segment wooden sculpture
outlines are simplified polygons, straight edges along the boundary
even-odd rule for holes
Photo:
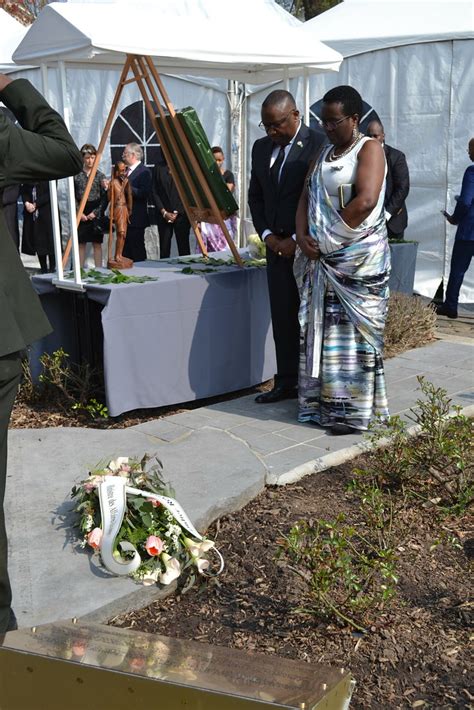
[[[131,187],[126,172],[127,168],[124,162],[118,161],[113,168],[112,175],[108,191],[110,219],[107,268],[125,269],[133,267],[133,261],[123,255],[123,251],[125,243],[128,226],[132,209],[132,194]],[[116,237],[115,256],[112,260],[112,230],[114,224],[115,225]]]

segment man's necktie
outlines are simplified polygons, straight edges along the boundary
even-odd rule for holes
[[[271,179],[276,189],[278,187],[279,177],[280,170],[284,160],[285,156],[285,147],[281,146],[278,154],[273,164],[270,169]]]

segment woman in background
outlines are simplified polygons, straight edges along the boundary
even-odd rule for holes
[[[228,244],[220,225],[203,222],[201,224],[201,233],[203,240],[208,252],[216,252],[228,248]],[[221,146],[215,146],[211,149],[218,166],[223,180],[231,192],[235,192],[235,179],[233,174],[230,170],[226,170],[224,166],[225,157]],[[237,232],[237,217],[233,215],[224,221],[232,239],[235,239]],[[200,252],[198,245],[195,251]]]
[[[93,247],[94,263],[97,268],[102,266],[103,217],[107,204],[107,196],[108,180],[102,171],[97,170],[86,202],[78,229],[78,234],[80,261],[81,266],[84,266],[86,256],[87,244],[92,243]],[[83,169],[74,179],[76,203],[78,208],[84,194],[87,182],[97,154],[96,148],[91,144],[84,144],[81,149],[83,160]]]

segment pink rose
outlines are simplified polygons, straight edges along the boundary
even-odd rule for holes
[[[162,504],[159,501],[153,498],[147,498],[146,501],[151,503],[154,508],[158,507]]]
[[[88,544],[94,549],[96,550],[100,549],[100,546],[103,533],[101,528],[96,527],[88,534],[87,539]]]
[[[151,534],[147,539],[145,545],[146,550],[150,556],[156,556],[161,554],[163,550],[163,544],[162,540],[158,537]]]

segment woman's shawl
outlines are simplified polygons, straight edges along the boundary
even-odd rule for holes
[[[294,265],[294,272],[300,296],[299,320],[305,341],[306,371],[310,377],[319,377],[323,333],[325,292],[327,284],[331,285],[355,327],[379,354],[383,347],[383,333],[388,303],[388,279],[390,271],[390,257],[383,206],[375,223],[369,228],[362,223],[359,227],[352,229],[346,225],[332,204],[322,180],[322,164],[326,151],[324,151],[308,182],[308,219],[310,236],[315,240],[322,251],[319,260],[310,260],[297,248]],[[342,244],[337,250],[325,254],[325,235]]]

